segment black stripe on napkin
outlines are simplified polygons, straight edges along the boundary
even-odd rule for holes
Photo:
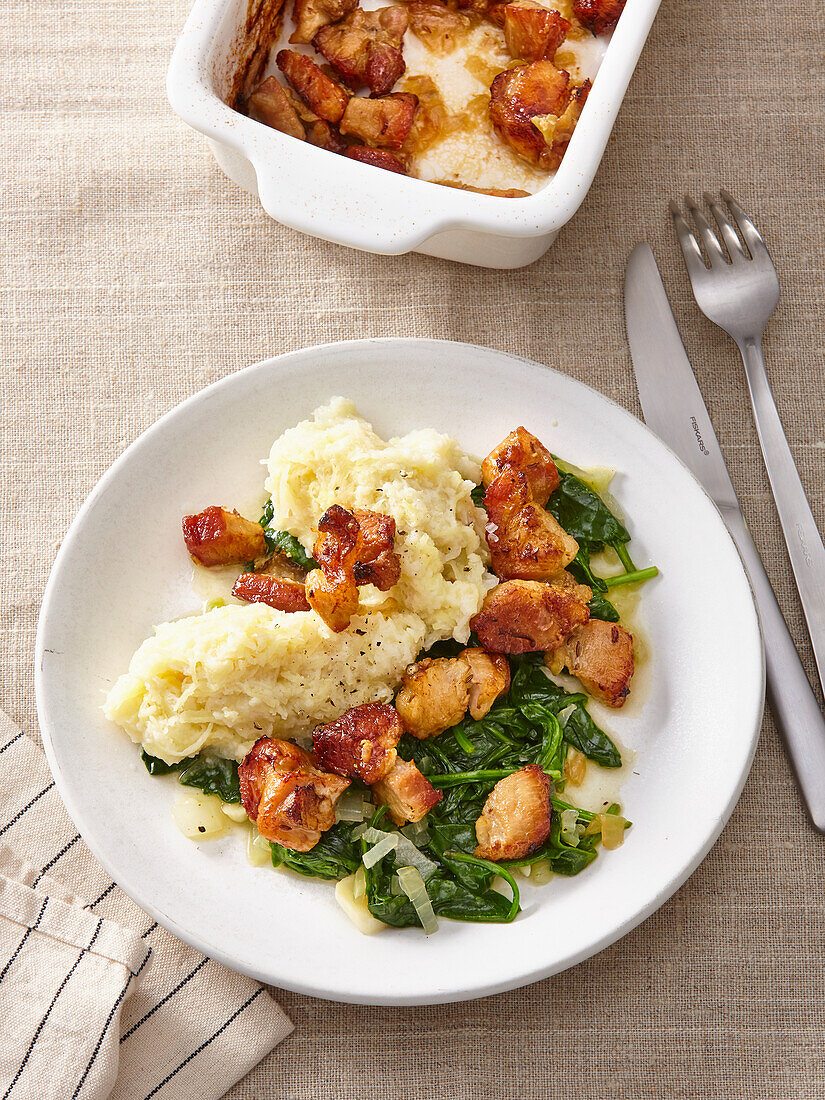
[[[40,792],[24,807],[4,826],[0,830],[0,837],[19,820],[37,801],[54,788],[55,784],[53,782]]]
[[[241,1006],[231,1016],[215,1033],[195,1050],[174,1070],[170,1073],[146,1096],[145,1100],[150,1100],[155,1095],[182,1069],[226,1030],[239,1015],[264,991],[262,986]]]
[[[131,1027],[129,1031],[122,1035],[120,1041],[122,1043],[127,1039],[147,1020],[161,1007],[171,998],[179,992],[206,964],[210,960],[203,958],[201,962],[174,988],[165,996],[155,1004],[153,1008]]]

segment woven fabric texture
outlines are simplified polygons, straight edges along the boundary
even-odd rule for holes
[[[199,388],[258,359],[317,342],[367,335],[454,338],[506,349],[568,372],[639,413],[622,316],[622,274],[629,251],[640,238],[652,243],[750,525],[811,673],[803,622],[757,443],[736,348],[696,310],[666,214],[669,197],[727,186],[757,219],[781,273],[782,301],[766,337],[768,368],[793,451],[820,526],[825,526],[825,356],[822,317],[825,225],[822,213],[825,13],[803,0],[704,3],[664,1],[594,185],[580,211],[543,260],[519,272],[484,271],[419,256],[380,258],[318,242],[276,225],[218,170],[204,141],[173,116],[165,103],[164,71],[189,0],[8,0],[0,6],[0,353],[2,568],[2,707],[36,736],[31,660],[39,603],[55,549],[84,497],[123,448],[160,415]],[[379,1090],[384,1100],[494,1096],[511,1100],[574,1095],[580,1100],[789,1100],[818,1100],[825,1092],[824,841],[807,824],[769,714],[751,777],[724,836],[697,872],[669,903],[624,940],[574,970],[525,989],[463,1006],[384,1010],[333,1005],[279,992],[296,1032],[230,1093],[232,1100],[361,1100]]]

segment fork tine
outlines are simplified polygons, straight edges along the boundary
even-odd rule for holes
[[[684,218],[679,207],[674,200],[670,201],[669,208],[677,235],[681,246],[688,273],[691,280],[696,276],[707,271],[707,269],[696,239]]]
[[[684,201],[697,228],[699,239],[704,246],[712,267],[721,263],[726,264],[727,260],[716,235],[711,228],[703,213],[689,195],[685,195]]]
[[[705,193],[704,197],[722,234],[732,262],[748,261],[749,257],[742,245],[736,232],[727,214],[711,194]]]
[[[757,254],[770,256],[768,250],[760,234],[752,221],[729,192],[720,188],[720,196],[726,202],[732,213],[739,229],[753,257],[756,258]]]

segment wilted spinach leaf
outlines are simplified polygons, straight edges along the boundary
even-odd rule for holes
[[[160,776],[167,775],[180,770],[188,765],[195,757],[186,758],[183,760],[172,764],[168,764],[160,758],[151,756],[143,750],[141,752],[141,758],[147,770],[151,775]]]
[[[241,803],[238,774],[238,765],[235,761],[211,755],[204,754],[196,757],[179,773],[178,782],[183,785],[200,789],[205,793],[218,795],[224,803]]]
[[[597,493],[576,476],[561,469],[559,473],[559,486],[549,499],[547,507],[564,529],[578,542],[585,545],[590,551],[601,548],[605,544],[626,543],[631,539],[628,531],[612,512]]]
[[[361,858],[361,850],[358,843],[350,837],[355,824],[340,822],[324,833],[318,843],[309,851],[304,853],[293,851],[273,842],[271,844],[273,866],[286,866],[299,873],[307,876],[335,880],[339,880],[354,872],[358,868]]]
[[[484,484],[478,484],[471,492],[471,498],[474,504],[478,507],[483,507],[486,491]]]
[[[283,553],[303,569],[310,570],[318,567],[318,563],[309,555],[296,537],[272,526],[274,508],[270,499],[266,504],[260,521],[269,551]]]

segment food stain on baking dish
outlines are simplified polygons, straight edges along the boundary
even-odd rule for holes
[[[559,168],[625,0],[517,0],[505,4],[482,0],[422,0],[386,5],[368,0],[286,0],[285,6],[260,0],[247,18],[247,42],[237,51],[229,104],[261,123],[339,155],[386,170],[453,187],[516,199],[539,191]]]

